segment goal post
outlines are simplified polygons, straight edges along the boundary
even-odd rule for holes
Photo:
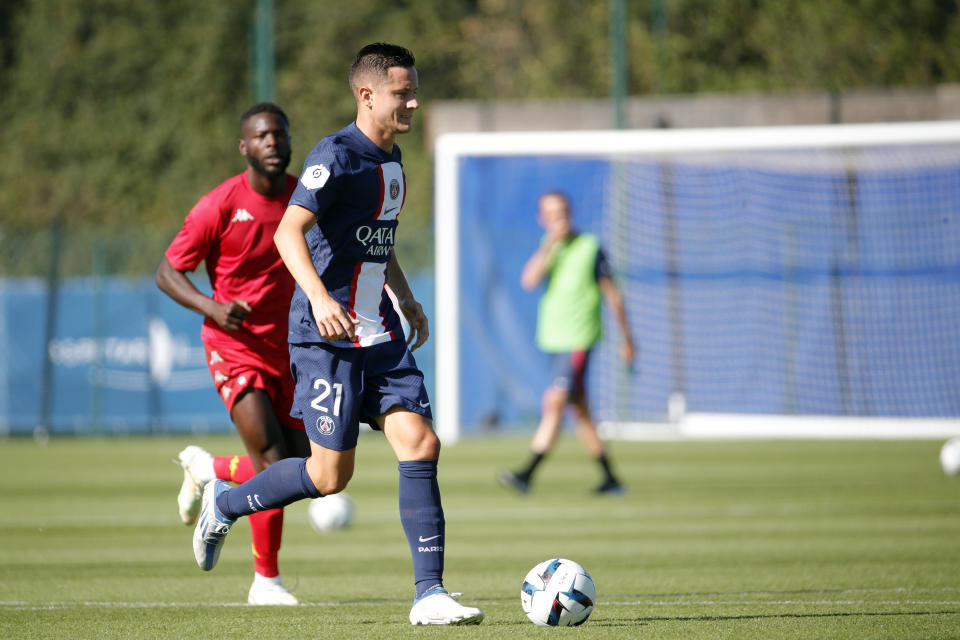
[[[533,344],[536,296],[519,291],[519,267],[540,240],[534,217],[536,199],[543,191],[560,188],[571,196],[575,226],[598,235],[613,264],[640,350],[635,372],[618,365],[616,357],[617,328],[607,317],[604,339],[591,363],[590,402],[610,435],[682,433],[684,414],[709,438],[735,434],[736,415],[749,416],[743,435],[824,436],[813,417],[832,416],[830,435],[858,437],[871,433],[868,419],[877,417],[877,437],[935,437],[960,432],[960,173],[960,121],[916,123],[612,131],[456,133],[439,136],[435,146],[435,254],[436,424],[443,442],[456,442],[463,430],[533,421],[546,375]],[[788,428],[773,418],[795,418]]]

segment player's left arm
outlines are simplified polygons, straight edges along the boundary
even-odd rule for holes
[[[636,351],[630,330],[623,298],[614,280],[612,267],[603,248],[598,248],[594,264],[594,277],[600,291],[609,307],[613,313],[620,328],[623,339],[620,348],[620,357],[626,364],[630,365],[636,355]]]
[[[597,279],[598,286],[608,306],[613,313],[621,331],[623,338],[620,349],[620,357],[626,363],[631,363],[637,354],[630,330],[622,295],[612,277],[603,276]]]
[[[407,337],[407,344],[412,345],[409,350],[414,351],[425,343],[429,336],[429,325],[428,320],[419,302],[417,302],[410,288],[404,273],[393,252],[387,265],[386,282],[397,298],[399,308],[404,314],[411,327],[411,335]]]

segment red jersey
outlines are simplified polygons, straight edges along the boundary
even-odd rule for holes
[[[282,261],[274,244],[273,237],[297,183],[297,178],[287,174],[285,192],[279,197],[266,197],[253,190],[245,172],[227,180],[201,198],[188,214],[181,229],[166,251],[165,256],[174,268],[181,271],[193,271],[204,260],[215,301],[225,304],[235,299],[245,300],[252,308],[239,331],[224,330],[212,319],[206,317],[201,333],[204,343],[212,347],[246,347],[268,358],[263,349],[280,352],[287,358],[287,334],[289,307],[295,282]]]

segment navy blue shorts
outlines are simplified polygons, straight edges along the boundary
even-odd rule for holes
[[[381,416],[394,406],[399,406],[432,420],[432,413],[422,374],[404,340],[400,339],[361,348],[341,348],[322,343],[290,344],[290,364],[295,386],[291,416],[302,419],[307,434],[311,441],[329,449],[343,451],[356,448],[360,422],[366,422],[375,429],[379,428],[373,418]]]
[[[591,350],[584,350],[550,354],[551,378],[551,386],[567,392],[570,401],[578,401],[586,398],[586,374]]]

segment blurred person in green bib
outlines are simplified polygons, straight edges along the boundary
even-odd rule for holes
[[[586,393],[586,372],[593,347],[599,342],[602,332],[601,301],[605,300],[620,327],[622,338],[619,355],[627,365],[635,358],[635,349],[628,324],[622,296],[613,279],[611,267],[596,236],[573,229],[569,199],[560,191],[549,191],[540,196],[538,207],[538,223],[546,230],[539,247],[527,261],[521,274],[521,285],[530,292],[545,281],[546,286],[539,303],[536,340],[539,348],[550,355],[552,382],[543,394],[541,420],[530,444],[531,454],[526,466],[517,471],[505,470],[497,477],[502,485],[524,494],[529,492],[535,471],[556,442],[567,405],[574,411],[576,433],[583,448],[601,467],[603,479],[594,492],[602,494],[621,494],[625,489],[612,470],[605,447],[590,413]]]

